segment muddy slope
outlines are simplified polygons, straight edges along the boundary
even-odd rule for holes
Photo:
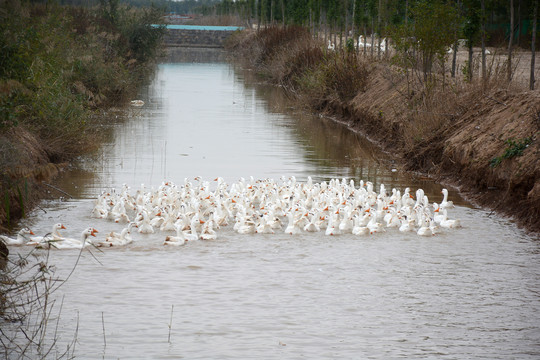
[[[52,179],[66,164],[55,161],[55,153],[47,147],[47,143],[43,142],[30,132],[21,127],[11,129],[4,134],[0,135],[0,161],[2,169],[0,190],[2,194],[2,206],[0,206],[0,232],[8,232],[10,226],[12,226],[38,203],[46,194],[46,187],[44,183]]]

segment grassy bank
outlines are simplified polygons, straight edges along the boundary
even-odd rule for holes
[[[37,200],[42,187],[41,182],[55,175],[63,165],[78,156],[93,150],[98,145],[103,111],[113,106],[125,103],[135,95],[139,86],[151,71],[163,31],[149,26],[160,21],[161,13],[158,9],[130,9],[119,6],[117,1],[104,1],[101,6],[93,8],[64,7],[52,4],[32,4],[15,0],[2,1],[0,16],[0,230],[8,230]]]
[[[328,50],[326,44],[312,37],[306,29],[270,27],[257,32],[246,32],[232,39],[228,47],[238,57],[244,60],[268,81],[282,86],[293,95],[299,105],[305,106],[307,110],[321,112],[347,124],[351,129],[361,132],[398,158],[404,169],[426,174],[444,183],[458,187],[472,201],[514,218],[521,225],[532,231],[540,232],[540,151],[538,141],[540,133],[540,94],[506,80],[503,66],[492,65],[488,78],[481,81],[467,81],[465,77],[451,78],[432,69],[427,77],[419,69],[398,67],[399,58],[390,56],[380,61],[360,53],[352,46],[336,51]]]

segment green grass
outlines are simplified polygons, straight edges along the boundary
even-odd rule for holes
[[[489,165],[493,168],[497,166],[505,159],[509,159],[516,156],[521,156],[526,148],[532,143],[532,137],[527,137],[520,140],[508,139],[505,142],[507,145],[502,155],[494,158],[490,161]]]

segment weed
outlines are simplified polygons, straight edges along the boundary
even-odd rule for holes
[[[502,155],[491,159],[489,164],[492,168],[497,166],[505,159],[509,159],[516,156],[521,156],[526,148],[530,145],[532,141],[532,137],[527,137],[517,141],[513,139],[508,139],[504,142],[507,146]]]

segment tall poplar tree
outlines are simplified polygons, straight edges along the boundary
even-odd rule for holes
[[[537,28],[537,22],[538,6],[539,0],[534,0],[533,21],[532,31],[531,50],[532,51],[531,58],[530,82],[530,90],[534,90],[535,84],[535,77],[534,73],[535,67],[535,47]]]

